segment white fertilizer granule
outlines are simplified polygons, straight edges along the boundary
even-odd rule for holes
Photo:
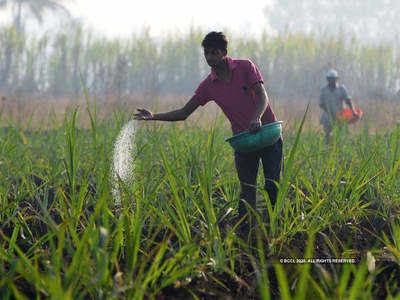
[[[132,120],[123,127],[123,128],[119,134],[114,145],[113,160],[112,173],[113,187],[112,191],[114,199],[116,203],[121,203],[121,192],[122,190],[119,183],[119,178],[127,188],[131,187],[134,181],[134,164],[135,142],[136,125],[136,121]]]

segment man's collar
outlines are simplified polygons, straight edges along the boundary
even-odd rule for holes
[[[230,72],[234,69],[236,68],[237,64],[231,57],[227,56],[226,58],[228,65],[229,70]],[[211,69],[211,77],[212,81],[214,81],[218,79],[218,77],[214,69],[212,67]]]
[[[329,84],[328,82],[327,87],[329,90],[333,90],[332,91],[337,89],[338,87],[339,89],[339,83],[337,82],[335,86],[331,89],[330,85]]]

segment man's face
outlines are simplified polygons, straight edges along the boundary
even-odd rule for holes
[[[223,60],[227,54],[227,51],[222,50],[213,48],[204,48],[204,55],[208,65],[213,68],[219,65],[223,62]]]
[[[338,82],[338,78],[336,77],[337,78],[332,77],[328,77],[327,79],[328,81],[328,85],[331,87],[336,87]]]

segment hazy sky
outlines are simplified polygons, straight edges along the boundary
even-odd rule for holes
[[[267,26],[268,26],[263,11],[264,7],[272,0],[254,0],[246,2],[240,1],[211,0],[193,1],[171,0],[135,1],[117,0],[109,1],[87,0],[75,0],[73,5],[68,5],[73,16],[81,19],[96,30],[102,32],[108,36],[119,36],[124,37],[128,35],[133,31],[138,31],[145,25],[150,26],[152,34],[157,35],[161,34],[166,31],[174,31],[178,29],[184,32],[189,28],[190,24],[203,27],[205,29],[214,29],[227,28],[234,32],[244,32],[258,34]],[[0,20],[5,21],[5,13],[0,13]]]
[[[266,19],[263,13],[263,9],[270,0],[253,0],[247,3],[242,1],[219,1],[213,0],[191,1],[174,0],[138,1],[112,0],[114,1],[78,0],[71,9],[73,15],[80,16],[97,29],[102,31],[108,35],[124,35],[128,34],[133,30],[138,30],[144,25],[150,26],[152,34],[159,34],[169,30],[173,30],[178,29],[184,31],[188,29],[190,24],[199,25],[207,29],[226,27],[234,31],[241,31],[259,33],[262,27],[266,27]]]

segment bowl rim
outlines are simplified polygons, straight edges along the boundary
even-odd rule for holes
[[[249,130],[246,130],[226,139],[226,142],[229,142],[239,137],[241,137],[249,134]],[[263,129],[274,126],[275,125],[279,125],[283,124],[283,121],[277,121],[262,125],[260,129],[262,128]]]

